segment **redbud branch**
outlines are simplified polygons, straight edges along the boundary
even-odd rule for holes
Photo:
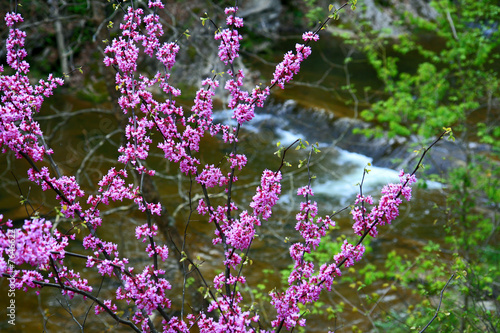
[[[231,168],[231,172],[227,188],[228,192],[227,197],[227,203],[228,209],[226,214],[227,214],[228,221],[231,221],[231,211],[230,207],[231,203],[231,191],[234,178],[234,175],[236,166]],[[237,148],[237,140],[241,126],[238,122],[236,133],[235,135],[235,139],[232,152],[234,156],[236,156]]]
[[[314,32],[315,34],[322,30],[325,25],[339,12],[350,3],[346,2],[332,13]],[[310,41],[309,39],[305,44],[307,46]]]
[[[234,299],[236,295],[236,288],[238,283],[238,279],[241,275],[242,273],[243,267],[245,263],[248,258],[248,254],[250,250],[250,248],[253,242],[253,239],[251,239],[249,245],[246,250],[245,255],[245,259],[241,262],[240,267],[238,271],[238,273],[236,277],[234,286],[233,291],[233,296],[231,300],[231,308],[234,301]]]
[[[429,150],[449,132],[445,131],[428,147],[425,149],[414,170],[411,174],[412,177],[420,167],[422,163],[424,157]],[[384,219],[385,215],[373,222],[370,226],[363,234],[360,238],[355,246],[355,248],[359,246],[370,232],[378,223],[380,221]],[[397,194],[394,198],[398,198],[402,194],[402,190],[407,184],[409,180],[409,176],[401,187]],[[344,257],[336,266],[337,269],[340,269],[344,265],[348,258]],[[286,319],[282,319],[277,327],[275,332],[280,332],[284,324],[285,320]],[[327,280],[323,279],[317,283],[319,287],[321,285]],[[441,300],[443,295],[444,290],[448,284],[451,280],[451,277],[447,284],[443,289],[441,293]],[[437,311],[435,316],[424,329],[425,330],[435,318],[437,315]],[[365,175],[366,169],[363,174],[363,180]],[[439,312],[439,306],[437,310]],[[360,187],[361,192],[362,187]]]
[[[281,159],[281,163],[279,167],[275,173],[274,172],[274,176],[277,176],[278,173],[284,165],[284,161],[286,153],[290,148],[298,142],[300,141],[300,139],[296,139],[293,143],[290,144],[287,148],[283,150],[282,158]]]
[[[337,9],[324,21],[322,23],[314,32],[314,34],[317,34],[331,19],[336,14],[349,4],[348,2],[347,2]],[[269,89],[273,89],[278,83],[279,79],[283,77],[284,73],[282,73],[269,87]],[[307,40],[301,49],[296,51],[301,51],[307,46],[310,44],[311,40]],[[250,105],[252,105],[256,103],[258,99],[256,96],[250,103]]]
[[[65,251],[64,254],[70,256],[88,260],[89,258],[90,257],[93,261],[100,262],[104,262],[104,260],[102,259],[96,258],[91,256],[86,256],[81,254]],[[127,270],[120,266],[112,263],[111,262],[107,264],[113,267],[132,279],[133,280],[135,280],[135,276]],[[58,251],[50,251],[50,253],[55,255],[59,255],[62,253]],[[105,259],[109,260],[111,259],[107,258]]]
[[[43,180],[66,204],[71,205],[74,203],[68,199],[61,191],[54,186],[50,180],[43,178]],[[25,152],[19,151],[20,155],[31,165],[35,171],[39,173],[40,170],[31,158]],[[95,237],[97,237],[94,227],[90,223],[86,223],[87,226],[91,234]],[[105,257],[109,260],[112,258],[109,255],[104,249],[101,244],[97,244]],[[76,215],[85,223],[82,214],[79,210],[75,210]],[[117,275],[119,278],[119,271]]]
[[[46,154],[47,159],[48,157],[49,162],[52,166],[58,178],[61,178],[62,175],[58,166],[50,154]],[[48,151],[49,149],[49,148],[44,139],[43,135],[41,135],[40,138],[44,146]]]
[[[158,253],[156,249],[156,247],[153,236],[149,234],[148,238],[151,246],[154,252],[153,256],[153,260],[154,270],[158,270]],[[146,209],[148,227],[149,227],[151,231],[152,228],[151,211],[147,210]],[[153,279],[157,282],[158,282],[158,278],[154,273],[153,275]],[[145,202],[144,197],[143,200]]]
[[[59,277],[59,272],[57,268],[57,264],[52,256],[50,256],[50,263],[53,270],[56,276],[56,279],[59,284],[60,285],[62,290],[66,291],[67,290],[67,286],[63,283],[60,276]],[[67,304],[68,310],[67,309],[68,312],[71,316],[74,321],[82,328],[81,324],[78,321],[74,316],[71,310],[71,306],[69,303],[67,294],[64,294],[65,299]],[[66,282],[72,287],[76,289],[76,288],[68,278],[65,278]],[[59,300],[59,302],[62,307],[62,304]],[[102,280],[101,282],[101,287],[102,285]],[[89,306],[89,310],[90,312],[90,308]],[[87,310],[87,314],[88,316],[88,312]]]
[[[367,175],[367,171],[366,166],[363,171],[362,179],[359,186],[359,194],[361,198],[363,195],[363,186],[365,178],[366,173]],[[366,218],[365,200],[362,200],[361,203],[362,211],[362,215],[363,223],[365,222]]]
[[[56,279],[59,284],[61,288],[61,289],[65,290],[66,289],[64,284],[63,284],[59,275],[59,273],[57,269],[56,265],[52,256],[50,256],[50,261],[52,269],[53,269],[56,276]]]
[[[231,194],[234,177],[235,170],[236,166],[231,168],[229,180],[227,187],[227,206],[228,208],[226,214],[228,222],[232,221],[231,212]],[[228,283],[230,276],[230,264],[228,263],[225,269],[225,274],[226,282],[225,280],[226,295],[229,297],[231,293],[230,291],[230,287]],[[241,126],[238,122],[233,149],[233,156],[236,156],[237,150],[237,139]],[[226,238],[222,238],[224,242],[225,256],[227,252],[226,248],[228,247],[226,243]],[[234,247],[233,249],[228,259],[231,258],[235,250]],[[236,281],[235,286],[236,287]],[[231,306],[232,308],[232,303]]]
[[[69,199],[67,199],[65,195],[59,190],[55,188],[55,187],[48,179],[44,178],[43,177],[43,181],[59,196],[63,201],[69,205],[73,204],[72,203]],[[37,173],[40,173],[40,170],[31,158],[31,157],[26,154],[25,152],[19,150],[19,154],[24,157],[27,161],[33,168]]]
[[[201,187],[205,198],[205,201],[209,210],[209,214],[212,215],[214,214],[213,206],[211,205],[207,189],[205,184],[200,184]],[[225,239],[225,235],[222,230],[222,229],[219,224],[215,219],[214,223],[219,233],[221,238],[224,245],[224,250],[227,251],[227,244]],[[165,141],[167,141],[166,137],[160,128],[157,122],[155,117],[153,117],[153,121],[158,131],[162,136]],[[192,156],[191,150],[190,150],[189,146],[186,146],[186,150],[189,156]],[[200,175],[199,174],[197,170],[196,172],[196,176]],[[178,139],[182,141],[182,137]],[[145,103],[144,99],[142,103]]]
[[[307,167],[308,177],[308,183],[307,187],[310,188],[312,179],[310,171],[310,162],[312,155],[313,150],[311,146],[311,149],[308,155]],[[310,210],[309,208],[305,211],[306,215],[305,220],[309,222],[309,214]],[[302,265],[304,261],[305,252],[306,253],[304,249],[302,252],[300,265],[301,264]],[[306,193],[305,201],[309,203],[309,193]],[[300,278],[297,280],[301,280],[304,272],[301,269]],[[307,242],[307,246],[310,246],[309,242]]]
[[[193,181],[192,176],[190,173],[189,176],[190,182],[188,195],[189,205],[189,213],[184,231],[182,244],[181,247],[182,252],[180,253],[185,253],[185,249],[187,237],[187,233],[189,225],[191,220],[191,216],[193,211],[192,202],[192,193]],[[189,272],[186,272],[185,262],[184,261],[182,262],[183,276],[182,301],[181,306],[181,318],[185,317],[184,316],[184,308],[186,292],[187,274],[188,276]]]
[[[444,131],[430,146],[425,149],[424,150],[422,155],[414,170],[411,174],[412,175],[414,175],[419,168],[421,167],[421,163],[423,159],[429,150],[438,142],[447,134],[450,132],[448,131]],[[406,181],[405,185],[407,183]]]
[[[26,212],[27,215],[30,216],[36,211],[29,200],[28,201],[29,193],[28,191],[28,197],[25,198],[18,180],[13,171],[11,171],[11,175],[13,176],[15,180],[20,194],[23,199],[23,201]],[[33,212],[33,213],[30,214],[28,211],[28,204],[29,206]]]
[[[228,61],[232,74],[235,75],[233,63],[234,60],[231,56],[230,52],[226,52],[226,54],[229,60]],[[215,28],[216,34],[218,30],[219,32],[221,28],[217,26],[217,25],[212,19],[208,18],[209,22],[213,23],[212,24]],[[227,50],[228,48],[228,47],[226,42],[223,37],[222,39],[221,37],[222,42],[226,47]],[[231,30],[235,29],[234,28],[233,26]]]
[[[115,273],[116,275],[116,271],[122,272],[127,276],[131,278],[137,289],[143,292],[143,288],[139,287],[136,282],[136,277],[126,269],[121,270],[123,269],[120,266],[112,263],[107,263],[114,268]],[[88,256],[87,256],[71,252],[65,251],[65,255],[66,255],[83,259],[87,259],[90,257]],[[165,312],[162,308],[158,306],[157,309],[164,318],[168,320],[170,319],[170,316],[167,314]],[[93,260],[97,262],[103,262],[104,260],[92,257]],[[50,251],[51,254],[62,254],[58,251]],[[153,278],[156,282],[157,280],[157,276],[153,274]],[[61,284],[62,290],[66,287]],[[61,283],[59,276],[58,279],[59,283]],[[51,258],[50,256],[51,261],[53,260],[52,256]],[[55,271],[55,266],[54,269]],[[56,273],[57,275],[57,270]]]
[[[79,289],[67,286],[62,287],[58,284],[45,282],[41,281],[33,280],[33,283],[42,287],[52,287],[58,289],[63,289],[83,296],[92,300],[105,310],[114,320],[120,323],[128,326],[132,328],[136,332],[140,333],[142,332],[135,324],[130,321],[122,319],[118,316],[108,307],[99,299],[88,292],[80,290]],[[10,274],[2,273],[3,277],[20,279],[20,277],[15,277]]]
[[[444,135],[448,133],[449,132],[445,131],[428,147],[425,149],[414,170],[411,174],[413,176],[420,167],[424,157],[429,150],[439,141],[443,138]],[[367,229],[358,241],[355,247],[356,247],[361,244],[366,237],[369,233],[376,225],[379,221],[385,217],[385,213],[384,216],[383,216],[372,223],[369,229]],[[402,190],[406,185],[408,183],[408,179],[407,179],[395,197],[396,198],[397,198],[401,195],[402,191]],[[337,268],[339,268],[344,264],[347,259],[348,258],[344,258],[337,266]],[[321,283],[325,282],[324,281],[324,280],[320,282]]]
[[[423,159],[428,151],[449,132],[445,131],[428,147],[424,149],[423,153],[411,175],[413,176],[421,166]],[[364,239],[380,220],[384,218],[385,215],[373,222],[369,229],[365,231],[356,245],[357,246],[361,244]],[[407,178],[407,180],[402,184],[401,188],[395,197],[396,198],[400,197],[402,193],[402,189],[405,187],[408,182],[409,178]],[[347,259],[345,257],[342,263]]]

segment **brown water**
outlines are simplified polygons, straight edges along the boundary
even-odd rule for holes
[[[293,98],[299,101],[293,109],[304,115],[303,107],[321,108],[337,116],[353,115],[351,108],[345,105],[348,95],[337,96],[332,92],[344,83],[343,71],[334,70],[320,83],[332,91],[296,85],[284,92],[276,91],[274,106],[261,111],[264,117],[253,128],[243,129],[239,151],[246,153],[250,161],[233,190],[233,197],[240,208],[246,209],[264,167],[274,170],[279,166],[279,160],[274,154],[276,140],[289,140],[291,136],[300,135],[306,126],[324,126],[329,119],[327,115],[305,117],[302,127],[298,121],[282,129],[280,121],[297,113],[281,114],[283,99]],[[68,96],[57,96],[51,100],[51,106],[61,111],[71,112],[92,107],[102,108],[103,112],[84,113],[65,120],[60,117],[41,120],[43,128],[49,128],[47,134],[52,136],[49,144],[55,151],[54,157],[65,175],[75,174],[93,146],[103,142],[79,174],[80,181],[89,193],[95,190],[94,184],[113,163],[120,134],[115,132],[114,117],[103,108]],[[280,288],[280,271],[291,263],[287,248],[290,243],[298,240],[293,228],[299,200],[295,194],[296,188],[307,183],[306,170],[297,171],[296,164],[307,153],[291,150],[286,158],[295,166],[284,170],[282,197],[271,220],[263,224],[249,254],[255,264],[243,271],[250,286],[260,283],[265,284],[264,294],[275,287]],[[432,227],[436,220],[440,221],[444,217],[432,206],[442,204],[443,199],[438,190],[416,190],[413,201],[402,208],[401,216],[394,225],[380,229],[380,237],[371,243],[373,249],[357,267],[370,262],[382,270],[385,256],[392,250],[415,257],[427,240],[441,242],[439,229]],[[329,329],[349,333],[353,324],[364,331],[373,328],[366,315],[359,314],[364,305],[369,310],[365,295],[375,291],[388,293],[371,314],[371,320],[377,319],[384,310],[405,308],[413,301],[406,290],[391,291],[387,285],[390,281],[379,281],[360,293],[340,278],[334,292],[322,295],[325,305],[343,302],[356,307],[356,312],[347,304],[345,312],[335,319],[313,314],[309,316],[308,332],[325,332]],[[16,328],[11,327],[5,320],[6,297],[0,297],[0,331],[5,332],[39,332],[45,329],[50,332],[78,332],[78,327],[68,313],[65,299],[59,291],[44,288],[38,298],[33,291],[16,291]],[[343,155],[326,140],[322,145],[322,155],[316,156],[311,171],[317,176],[312,185],[324,185],[315,197],[320,204],[320,215],[329,214],[353,202],[354,194],[346,195],[345,187],[356,193],[355,183],[361,180],[362,173],[352,175],[361,156]],[[28,166],[23,160],[16,161],[10,156],[1,156],[0,164],[8,167],[1,169],[0,214],[14,220],[18,227],[26,215],[25,208],[19,205],[19,190],[11,171],[15,174],[24,196],[28,195],[34,207],[40,207],[40,213],[52,216],[51,208],[57,204],[50,193],[41,193],[33,186],[23,180]],[[108,214],[99,232],[102,238],[118,243],[123,256],[131,258],[131,264],[141,266],[147,263],[143,250],[144,246],[130,237],[136,226],[144,223],[144,216],[128,209]],[[178,196],[189,188],[189,180],[179,175],[177,168],[155,155],[150,162],[158,171],[157,187],[161,189],[162,200],[174,217],[179,231],[183,232],[189,212],[185,198]],[[213,226],[206,223],[206,219],[195,214],[190,223],[187,243],[193,257],[199,256],[203,261],[202,270],[210,280],[213,272],[220,272],[221,247],[212,247]],[[85,332],[128,331],[103,316],[93,316],[93,306],[87,319]],[[228,148],[210,139],[200,155],[203,163],[217,163]],[[320,52],[316,52],[304,67],[305,73],[297,79],[313,83],[325,68],[320,63]],[[165,264],[168,279],[175,285],[171,293],[174,305],[179,301],[181,276],[175,262],[171,260]],[[343,233],[352,235],[350,218],[347,212],[336,218],[338,228],[328,236],[333,240]],[[77,297],[71,303],[74,314],[81,322],[92,303]],[[337,61],[342,58],[337,45],[321,44],[320,49],[323,54]],[[102,281],[79,260],[71,259],[71,264],[89,274],[88,279],[96,286]],[[367,67],[358,70],[356,66],[350,70],[353,76],[368,72],[370,77],[357,78],[358,82],[376,84],[376,80]],[[117,282],[105,277],[101,296],[105,299],[117,286]],[[367,186],[366,190],[375,195],[383,181]],[[7,279],[1,279],[0,295],[7,295]],[[76,241],[71,243],[70,251],[83,252],[81,245]],[[349,184],[329,183],[332,179],[349,179]],[[272,311],[268,309],[262,316],[272,320]],[[380,176],[389,177],[390,171],[380,170]],[[69,222],[61,222],[62,229],[70,229]],[[47,106],[48,115],[54,113]],[[202,193],[196,188],[195,194]]]

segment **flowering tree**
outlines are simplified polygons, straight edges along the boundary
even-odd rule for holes
[[[300,308],[317,301],[323,289],[330,290],[334,279],[342,275],[342,268],[351,266],[362,259],[365,249],[362,243],[367,236],[377,237],[377,227],[390,223],[397,217],[402,198],[411,200],[411,186],[416,180],[415,175],[420,163],[411,174],[400,173],[400,183],[384,186],[379,203],[360,192],[351,211],[354,232],[359,238],[355,244],[345,242],[331,261],[316,267],[304,257],[314,251],[335,223],[332,216],[319,217],[311,182],[297,190],[297,195],[304,198],[298,209],[296,228],[303,240],[290,246],[290,255],[294,263],[285,291],[270,291],[271,303],[275,310],[271,323],[263,323],[239,289],[246,284],[245,266],[249,261],[248,254],[259,226],[273,218],[273,209],[281,195],[282,168],[287,150],[300,141],[280,150],[281,164],[277,170],[263,169],[260,182],[247,209],[238,208],[232,197],[233,184],[238,181],[235,170],[242,171],[247,163],[247,157],[238,151],[239,130],[254,118],[256,107],[262,107],[274,86],[282,88],[299,72],[301,64],[311,53],[310,43],[319,39],[318,33],[347,3],[337,9],[313,32],[303,33],[304,44],[297,44],[294,51],[289,51],[276,69],[269,85],[248,91],[243,90],[244,71],[235,67],[235,60],[239,55],[239,43],[242,38],[238,31],[243,25],[243,20],[237,16],[238,6],[225,8],[226,27],[217,29],[214,39],[220,41],[218,56],[227,67],[227,80],[224,87],[229,97],[227,107],[232,110],[237,126],[214,123],[213,110],[215,89],[220,85],[216,76],[203,79],[190,111],[177,105],[174,99],[182,93],[168,81],[180,47],[175,43],[161,43],[163,29],[156,9],[164,7],[160,0],[150,1],[146,11],[135,3],[116,7],[125,12],[119,34],[105,49],[104,64],[116,72],[115,83],[120,95],[117,103],[128,119],[125,131],[126,142],[119,148],[118,164],[107,172],[98,183],[98,191],[92,194],[86,194],[73,176],[63,175],[52,158],[53,150],[45,144],[43,132],[35,118],[43,103],[64,80],[51,76],[33,85],[29,78],[29,64],[24,60],[27,54],[24,48],[26,33],[15,27],[24,20],[19,12],[8,13],[4,19],[10,31],[7,41],[7,64],[12,72],[1,76],[0,143],[3,152],[12,151],[17,158],[26,160],[31,165],[27,177],[44,191],[51,191],[59,202],[58,210],[64,218],[80,222],[78,226],[65,233],[60,232],[52,220],[34,215],[19,228],[15,228],[12,221],[0,215],[0,274],[8,279],[11,289],[40,292],[40,288],[57,288],[68,298],[79,296],[94,301],[96,315],[103,313],[136,332],[188,332],[195,329],[204,332],[271,332],[307,325]],[[164,212],[161,203],[147,200],[143,189],[145,177],[155,177],[155,172],[146,162],[152,149],[161,151],[165,159],[179,166],[180,171],[194,180],[203,192],[203,198],[199,200],[197,210],[213,227],[213,245],[223,253],[223,272],[212,277],[205,276],[194,259],[187,255],[180,243],[170,248],[158,242],[158,227],[151,218]],[[120,252],[117,244],[105,241],[98,235],[107,222],[100,213],[116,201],[132,201],[144,215],[146,222],[135,229],[135,236],[152,262],[142,267],[133,266]],[[209,301],[208,307],[187,314],[173,315],[171,285],[162,266],[172,251],[178,252],[182,262],[200,278]],[[104,299],[87,279],[84,271],[78,271],[67,265],[70,257],[86,261],[86,267],[94,269],[98,274],[116,279],[119,284],[112,298]],[[220,165],[202,164],[199,157],[200,143],[205,136],[217,137],[232,148]],[[163,69],[151,77],[139,73],[138,60],[141,53],[158,61]],[[80,241],[85,251],[77,253],[66,250],[71,240]],[[211,202],[211,193],[224,192],[226,203],[217,205]],[[150,89],[157,86],[168,97],[164,101],[154,96]],[[132,316],[124,316],[121,308],[132,305]],[[128,178],[131,171],[140,176],[138,184]],[[160,142],[153,147],[152,132],[160,136]],[[38,165],[47,160],[51,167]],[[307,161],[308,166],[314,150],[314,146]],[[85,236],[80,239],[77,235],[81,230]]]

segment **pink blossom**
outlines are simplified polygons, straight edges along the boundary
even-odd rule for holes
[[[26,74],[29,72],[29,64],[23,60],[28,54],[24,48],[26,33],[18,29],[11,28],[17,23],[24,21],[19,13],[7,13],[5,19],[10,32],[6,42],[7,58],[7,64],[16,72],[12,75],[0,75],[0,89],[3,94],[0,109],[0,146],[3,153],[11,149],[17,158],[21,158],[23,153],[36,162],[43,160],[45,154],[51,154],[52,150],[46,148],[44,144],[38,141],[42,134],[38,123],[33,118],[33,112],[39,112],[45,97],[51,96],[54,89],[58,86],[63,84],[63,80],[50,75],[46,80],[39,80],[39,85],[32,85]]]
[[[305,197],[308,195],[313,196],[314,194],[311,187],[309,186],[305,186],[300,188],[299,188],[297,192],[297,195],[301,195]]]
[[[52,223],[42,218],[27,220],[24,221],[22,228],[18,229],[10,229],[6,230],[0,229],[0,254],[8,252],[9,260],[18,266],[26,263],[36,268],[47,269],[50,262],[51,257],[55,259],[60,260],[65,257],[65,249],[68,244],[69,238],[58,233],[51,234]],[[14,239],[14,246],[11,245]],[[54,254],[56,252],[59,254]]]
[[[217,320],[206,316],[203,312],[196,322],[200,331],[204,333],[213,333],[211,332],[223,333],[227,332],[229,326],[231,332],[245,333],[255,331],[251,328],[249,329],[250,324],[259,321],[259,315],[251,315],[250,311],[243,311],[239,305],[242,300],[242,296],[238,291],[226,297],[218,297],[214,302],[213,300],[207,310],[209,312],[221,309],[222,313]]]
[[[16,23],[23,22],[24,20],[20,13],[6,13],[5,16],[5,21],[7,26],[10,27],[14,26]]]
[[[198,214],[203,215],[204,215],[209,212],[209,210],[204,200],[205,199],[200,199],[197,208]]]
[[[229,26],[233,26],[239,28],[243,27],[243,19],[239,17],[233,16],[235,15],[229,15],[226,20],[226,24]]]
[[[230,155],[230,157],[228,157],[228,161],[230,162],[231,166],[230,166],[232,169],[238,167],[239,170],[243,170],[241,169],[246,165],[247,161],[247,160],[246,156],[242,154],[238,154],[234,155],[232,152]]]
[[[157,59],[161,61],[166,67],[166,68],[170,70],[172,68],[176,61],[176,56],[179,50],[180,49],[178,45],[174,43],[164,43],[158,50],[156,53]]]
[[[199,119],[195,119],[194,117],[190,118],[191,123],[198,122],[202,126],[204,130],[208,130],[209,126],[212,121],[213,99],[215,89],[219,86],[219,82],[208,78],[202,81],[202,86],[207,86],[207,88],[200,88],[196,94],[193,106],[191,110]]]
[[[349,244],[347,240],[345,240],[341,248],[342,251],[334,256],[334,259],[338,267],[340,262],[345,261],[344,263],[345,267],[349,267],[354,265],[354,262],[360,261],[365,251],[365,247],[361,244],[355,247],[351,244]]]
[[[114,304],[113,304],[111,300],[104,300],[103,303],[107,308],[116,313],[115,311],[118,309],[116,305]],[[98,305],[96,305],[94,311],[96,315],[98,315],[104,311],[104,310],[105,309]]]
[[[398,197],[401,193],[406,200],[411,200],[411,186],[416,180],[415,176],[405,175],[403,169],[400,173],[400,184],[389,184],[384,186],[382,190],[382,195],[377,206],[372,207],[371,211],[367,215],[367,208],[363,205],[360,207],[359,205],[364,202],[371,205],[373,204],[373,200],[370,196],[366,197],[357,196],[356,205],[351,212],[354,221],[353,228],[356,234],[360,236],[369,229],[369,234],[373,237],[377,236],[378,232],[376,227],[391,223],[399,214],[399,206],[403,201]]]
[[[271,217],[272,211],[272,207],[276,204],[279,199],[279,195],[281,192],[281,186],[280,182],[282,177],[280,172],[275,173],[271,171],[266,169],[263,173],[261,179],[261,186],[257,187],[257,193],[253,196],[252,201],[250,205],[254,210],[254,215],[258,216],[262,214],[262,218],[266,220]]]
[[[314,41],[318,41],[319,39],[319,35],[316,34],[310,31],[308,32],[303,33],[302,38],[305,42],[312,40]]]
[[[239,103],[241,104],[238,104],[234,112],[234,114],[233,118],[235,118],[239,124],[242,124],[251,120],[254,118],[255,114],[254,115],[255,104],[245,104]]]
[[[167,246],[166,245],[160,246],[156,245],[156,242],[153,250],[153,246],[150,244],[147,245],[146,252],[147,252],[149,257],[153,257],[156,253],[162,261],[166,261],[168,259],[169,251]]]
[[[148,224],[144,224],[141,226],[137,226],[135,231],[136,235],[136,237],[139,241],[142,237],[142,243],[146,242],[147,238],[156,236],[157,234],[158,227],[154,224],[149,228]]]
[[[178,319],[180,318],[173,316],[175,317],[171,317],[169,321],[164,320],[162,321],[163,327],[163,333],[187,333],[190,331],[190,327],[181,319]],[[195,325],[193,324],[194,325],[189,325],[191,326]]]
[[[236,29],[223,29],[223,30],[215,34],[215,40],[221,40],[219,47],[219,52],[218,54],[220,59],[224,64],[233,63],[234,59],[239,56],[239,48],[240,46],[239,41],[243,38]]]
[[[276,66],[276,69],[273,75],[274,77],[270,84],[274,85],[278,85],[282,89],[284,89],[284,84],[291,81],[293,79],[294,75],[298,73],[300,69],[300,65],[311,53],[311,48],[307,46],[300,44],[296,44],[296,54],[292,54],[292,50],[285,54],[283,61]]]
[[[224,11],[225,14],[227,15],[231,15],[236,13],[238,9],[238,7],[226,7]]]
[[[158,276],[165,273],[163,270],[153,270],[153,267],[146,266],[142,273],[138,274],[133,277],[129,277],[128,275],[123,275],[123,287],[119,287],[116,293],[116,299],[134,300],[136,305],[139,310],[144,310],[148,316],[157,308],[168,308],[172,305],[166,294],[167,290],[171,289],[170,282]],[[135,319],[140,322],[142,318],[138,317]]]
[[[226,258],[224,261],[224,265],[233,268],[231,269],[236,269],[238,265],[242,262],[242,260],[241,256],[235,253],[233,252],[235,251],[227,251],[225,254]]]
[[[255,233],[255,226],[260,226],[261,222],[256,216],[250,215],[247,211],[243,211],[240,215],[240,218],[232,220],[225,232],[227,243],[237,249],[242,250],[247,249],[250,245],[254,237]]]
[[[219,168],[214,167],[214,165],[206,165],[205,167],[200,174],[196,177],[196,181],[201,184],[209,188],[216,186],[223,186],[225,183],[226,179]]]
[[[265,100],[266,100],[270,93],[270,88],[267,86],[263,89],[257,86],[252,92],[251,95],[254,102],[255,100],[255,105],[258,107],[263,107],[264,105]]]
[[[215,289],[220,291],[225,284],[225,277],[224,273],[219,273],[221,274],[216,275],[213,280],[214,286]]]

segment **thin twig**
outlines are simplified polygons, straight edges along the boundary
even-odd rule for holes
[[[437,317],[438,314],[442,303],[444,292],[454,277],[456,275],[454,274],[453,273],[445,285],[442,289],[440,293],[440,300],[437,308],[433,317],[427,324],[419,333],[421,333],[425,331]]]

